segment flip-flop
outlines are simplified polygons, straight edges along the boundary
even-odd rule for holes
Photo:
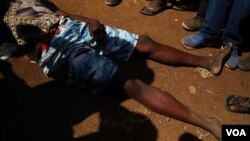
[[[229,97],[228,95],[225,101],[225,107],[228,111],[232,112],[241,113],[250,113],[250,98],[248,97],[243,97],[234,95],[230,95]]]
[[[150,16],[156,15],[157,14],[165,10],[166,8],[165,4],[164,6],[152,7],[148,4],[147,5],[143,7],[140,11],[140,13]]]

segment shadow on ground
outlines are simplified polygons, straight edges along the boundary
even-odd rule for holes
[[[74,141],[81,141],[86,140],[90,141],[107,140],[112,141],[110,140],[128,141],[132,140],[155,141],[157,137],[157,130],[148,118],[143,115],[129,111],[119,104],[128,98],[117,92],[107,91],[100,95],[87,95],[80,89],[69,87],[54,81],[51,81],[32,88],[30,87],[13,72],[10,63],[1,61],[0,63],[1,97],[1,125],[2,129],[1,141],[42,141],[47,140]],[[100,112],[100,122],[99,129],[97,132],[78,138],[73,138],[73,132],[72,127],[96,112]]]
[[[0,61],[1,103],[1,141],[40,141],[49,140],[72,141],[119,141],[157,141],[157,130],[150,120],[145,116],[138,113],[132,112],[120,105],[121,103],[128,99],[125,95],[118,91],[114,91],[111,89],[105,91],[98,95],[91,95],[87,94],[81,89],[70,87],[55,81],[50,81],[44,84],[38,85],[34,87],[30,87],[12,71],[10,62]],[[141,78],[144,82],[151,83],[153,80],[154,75],[151,69],[146,67],[145,60],[139,57],[131,59],[136,61],[131,61],[122,66],[125,68],[134,68],[126,71],[131,78]],[[101,119],[97,132],[91,133],[87,135],[75,138],[72,127],[83,121],[90,116],[98,111]],[[181,136],[180,140],[190,139],[190,136],[184,136]]]
[[[181,135],[179,139],[179,141],[201,141],[201,140],[197,138],[197,137],[190,133],[185,133]]]

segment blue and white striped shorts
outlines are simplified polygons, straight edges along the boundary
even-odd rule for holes
[[[138,35],[119,29],[107,26],[104,26],[107,35],[104,42],[99,43],[94,40],[89,31],[88,26],[85,22],[82,22],[65,17],[64,16],[61,20],[59,25],[60,33],[53,38],[47,52],[51,54],[55,54],[51,62],[44,66],[44,70],[45,74],[49,75],[60,81],[66,81],[66,82],[88,90],[92,93],[98,92],[104,88],[109,82],[111,80],[117,69],[117,65],[109,57],[110,55],[114,59],[120,61],[124,61],[128,60],[134,49],[137,43]],[[44,61],[46,58],[41,57]],[[66,71],[62,71],[62,67]],[[46,54],[42,55],[46,57]]]

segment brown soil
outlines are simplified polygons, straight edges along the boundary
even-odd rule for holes
[[[3,125],[5,132],[4,138],[12,140],[54,140],[67,141],[71,140],[80,141],[84,140],[93,141],[183,141],[189,140],[194,141],[200,139],[208,141],[216,141],[215,137],[200,128],[154,113],[133,100],[119,96],[119,93],[114,93],[103,96],[85,96],[83,91],[59,84],[46,77],[38,66],[30,61],[27,56],[8,59],[9,64],[1,63],[1,69],[5,68],[0,78],[5,78],[2,84],[1,100],[3,113],[1,125]],[[167,66],[148,60],[139,60],[139,63],[133,62],[129,65],[130,70],[134,75],[142,78],[152,85],[169,92],[179,100],[192,109],[197,112],[209,116],[214,116],[220,118],[223,124],[250,124],[250,115],[228,112],[224,107],[224,101],[226,96],[230,94],[237,94],[243,96],[249,96],[250,88],[250,73],[241,71],[239,69],[231,70],[224,68],[219,76],[214,76],[207,78],[202,77],[196,68]],[[195,12],[176,11],[172,9],[168,9],[158,15],[152,16],[145,16],[137,12],[148,2],[143,0],[125,0],[119,5],[115,7],[110,7],[104,4],[104,0],[53,0],[59,7],[69,12],[98,19],[101,22],[108,25],[121,28],[139,34],[147,34],[157,41],[196,55],[210,55],[218,52],[219,48],[207,48],[189,51],[184,49],[180,44],[180,40],[185,36],[194,33],[183,30],[181,24],[183,20],[194,16]]]

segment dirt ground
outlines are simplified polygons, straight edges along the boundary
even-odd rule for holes
[[[122,96],[118,92],[114,93],[110,92],[106,94],[95,96],[84,95],[82,90],[69,87],[57,83],[43,75],[41,69],[35,64],[30,62],[27,56],[22,56],[9,59],[7,63],[1,63],[1,80],[2,85],[1,100],[1,125],[4,131],[2,136],[4,140],[46,141],[44,140],[59,141],[126,141],[195,141],[200,139],[207,141],[216,141],[216,138],[202,129],[167,117],[164,117],[151,111],[133,100]],[[201,114],[217,117],[225,124],[250,124],[250,115],[228,112],[224,107],[224,99],[230,94],[237,94],[243,96],[250,96],[250,73],[239,70],[230,70],[224,67],[220,75],[207,78],[203,78],[197,70],[197,68],[165,66],[150,60],[139,59],[137,62],[132,61],[127,64],[128,72],[129,73],[144,80],[148,83],[170,93],[175,97],[193,110]],[[185,50],[179,42],[185,36],[194,33],[183,30],[181,24],[183,20],[194,16],[196,12],[179,11],[168,9],[161,13],[155,16],[144,16],[137,11],[148,2],[143,0],[125,0],[119,5],[115,7],[110,7],[104,4],[104,0],[53,0],[59,7],[69,12],[94,18],[105,24],[123,29],[139,34],[147,34],[157,41],[196,55],[210,55],[218,52],[219,48],[207,48],[196,50]],[[249,52],[244,52],[241,57],[249,54]]]

